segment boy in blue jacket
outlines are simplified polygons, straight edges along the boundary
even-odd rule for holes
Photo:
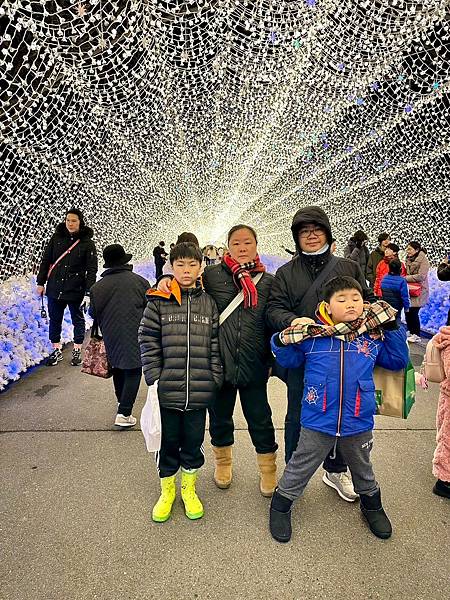
[[[291,537],[291,510],[293,501],[300,497],[310,479],[330,451],[338,446],[351,470],[355,490],[360,496],[361,510],[372,532],[379,538],[388,539],[392,532],[391,524],[382,506],[380,490],[369,458],[373,443],[372,432],[376,407],[373,371],[376,364],[390,370],[401,370],[408,365],[409,355],[404,328],[397,329],[395,322],[396,310],[383,301],[372,304],[364,304],[360,284],[351,277],[339,276],[329,281],[324,288],[324,300],[318,307],[317,314],[320,324],[307,324],[290,327],[272,337],[271,346],[277,361],[282,367],[295,368],[305,364],[305,382],[302,402],[301,423],[302,427],[298,446],[287,465],[272,499],[270,511],[270,532],[278,542],[288,542]]]
[[[387,302],[398,311],[396,317],[396,321],[399,327],[401,323],[401,314],[403,308],[405,313],[409,311],[410,305],[410,299],[408,287],[406,280],[401,274],[401,270],[402,266],[400,260],[394,259],[389,264],[389,274],[384,276],[381,282],[382,299]]]

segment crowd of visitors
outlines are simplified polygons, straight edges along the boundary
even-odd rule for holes
[[[74,327],[73,367],[80,365],[85,329],[83,310],[89,310],[103,337],[117,400],[116,427],[131,428],[138,422],[132,413],[143,371],[147,385],[156,387],[161,417],[161,443],[156,460],[162,491],[151,515],[156,523],[169,520],[176,495],[176,474],[181,468],[181,495],[188,519],[202,518],[205,510],[196,490],[197,473],[204,463],[203,444],[207,411],[214,458],[214,481],[218,488],[227,489],[233,482],[234,409],[238,393],[256,455],[262,496],[272,497],[269,528],[276,541],[285,542],[291,538],[291,507],[323,460],[323,481],[348,503],[359,499],[362,512],[373,534],[385,540],[393,532],[371,464],[373,417],[376,409],[373,370],[375,364],[396,372],[406,368],[409,359],[408,344],[420,342],[420,310],[429,300],[429,263],[425,248],[414,239],[407,244],[405,263],[399,259],[400,248],[387,232],[378,235],[378,246],[369,253],[367,233],[359,229],[352,235],[342,257],[337,256],[329,217],[319,206],[305,206],[295,213],[291,228],[294,247],[292,258],[271,276],[259,257],[257,231],[242,223],[229,230],[225,247],[205,246],[202,250],[195,234],[183,231],[167,253],[164,240],[153,249],[156,280],[153,284],[133,272],[130,254],[118,243],[103,249],[104,270],[96,283],[97,258],[92,229],[86,226],[81,210],[70,209],[46,246],[37,278],[39,295],[47,294],[53,351],[46,363],[53,367],[63,359],[60,337],[64,309],[68,305]],[[445,326],[435,338],[442,354],[446,377],[441,384],[438,424],[438,445],[432,467],[437,480],[433,492],[450,499],[450,328]],[[285,472],[277,482],[277,445],[268,396],[268,379],[275,373],[287,383],[287,409],[284,434]],[[438,267],[438,278],[450,281],[449,256]],[[403,310],[407,327],[401,321]]]

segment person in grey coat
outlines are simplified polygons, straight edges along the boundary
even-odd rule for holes
[[[135,426],[137,420],[131,413],[139,388],[142,372],[142,368],[138,336],[138,329],[147,302],[146,293],[151,286],[146,279],[132,272],[133,268],[128,262],[132,259],[132,254],[127,254],[119,243],[105,247],[103,254],[105,271],[101,275],[102,279],[92,286],[90,294],[90,313],[100,328],[109,362],[112,368],[114,386],[118,407],[115,425],[123,428]]]

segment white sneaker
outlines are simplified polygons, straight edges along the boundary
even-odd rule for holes
[[[137,420],[134,416],[130,415],[131,416],[125,416],[121,414],[117,414],[114,425],[121,427],[127,428],[128,427],[132,427],[136,425]]]
[[[354,490],[351,476],[348,472],[338,473],[325,472],[322,479],[325,484],[332,488],[336,490],[339,496],[343,499],[348,502],[354,502],[358,497]]]
[[[421,340],[420,336],[413,334],[407,337],[407,341],[410,343],[420,343],[421,341]]]

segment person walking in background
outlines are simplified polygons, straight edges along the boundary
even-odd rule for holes
[[[152,512],[152,520],[163,523],[169,519],[176,496],[175,477],[181,466],[181,494],[187,518],[195,520],[203,517],[204,510],[195,488],[198,469],[204,464],[203,444],[207,410],[224,381],[219,349],[219,316],[216,303],[197,283],[202,264],[202,255],[198,246],[190,243],[180,243],[170,252],[170,260],[174,273],[170,291],[166,293],[155,290],[150,292],[139,333],[142,361],[146,383],[150,386],[158,382],[158,396],[161,414],[162,437],[160,450],[157,454],[157,463],[161,487],[161,495]]]
[[[382,295],[381,287],[381,283],[383,279],[389,272],[389,266],[391,261],[398,258],[399,246],[394,243],[389,243],[385,249],[385,254],[383,259],[379,262],[377,266],[376,273],[375,282],[373,287],[375,295],[380,299]],[[400,273],[403,277],[406,276],[406,269],[405,265],[401,262],[401,273]]]
[[[384,258],[385,254],[385,250],[391,240],[389,233],[381,233],[378,237],[378,247],[370,253],[367,264],[366,273],[366,278],[369,282],[370,286],[373,288],[375,282],[376,274],[376,270],[379,262]]]
[[[167,258],[167,254],[164,247],[166,242],[160,241],[158,245],[154,248],[153,253],[154,260],[155,264],[155,275],[156,281],[163,273],[163,268]]]
[[[450,255],[442,260],[437,269],[437,276],[439,280],[444,281],[450,281]],[[447,325],[450,326],[450,310],[449,308],[447,319]]]
[[[133,272],[133,266],[128,264],[132,257],[119,243],[105,247],[103,254],[105,271],[101,275],[101,279],[91,287],[91,300],[89,312],[100,327],[108,360],[112,368],[113,383],[118,406],[114,425],[124,428],[133,427],[136,423],[136,419],[131,413],[139,388],[142,372],[140,352],[138,341],[138,328],[147,302],[146,293],[151,286],[147,280]]]
[[[89,290],[96,280],[97,268],[97,257],[95,245],[92,239],[93,235],[93,230],[85,224],[82,212],[78,209],[74,208],[67,211],[64,222],[59,224],[44,251],[37,276],[37,293],[41,296],[45,293],[48,299],[49,325],[49,337],[54,349],[46,361],[47,366],[54,366],[63,360],[61,338],[62,325],[65,309],[68,305],[74,330],[74,344],[72,355],[71,366],[77,366],[81,364],[81,350],[85,334],[85,322],[82,306],[89,307]]]
[[[407,256],[406,261],[406,279],[410,291],[411,301],[411,306],[408,312],[405,316],[406,320],[407,328],[410,334],[407,342],[414,343],[420,342],[420,337],[421,325],[419,312],[421,308],[427,304],[429,297],[429,287],[428,276],[430,265],[426,252],[419,242],[411,240],[406,249]]]
[[[344,257],[352,260],[356,262],[360,265],[362,273],[366,276],[367,265],[369,258],[369,252],[367,245],[368,237],[364,231],[358,230],[351,237],[347,246],[344,250]]]
[[[399,327],[401,323],[401,314],[403,309],[406,315],[410,307],[410,298],[407,283],[405,277],[401,275],[402,265],[399,259],[393,259],[389,264],[389,273],[385,275],[381,282],[381,287],[382,299],[387,302],[398,311],[396,317],[396,321]]]
[[[199,247],[199,243],[198,239],[196,235],[190,232],[182,232],[178,237],[176,243],[173,247],[178,244],[183,243],[191,243],[198,247]],[[173,273],[172,266],[169,259],[164,265],[163,270],[163,275],[172,275]]]

